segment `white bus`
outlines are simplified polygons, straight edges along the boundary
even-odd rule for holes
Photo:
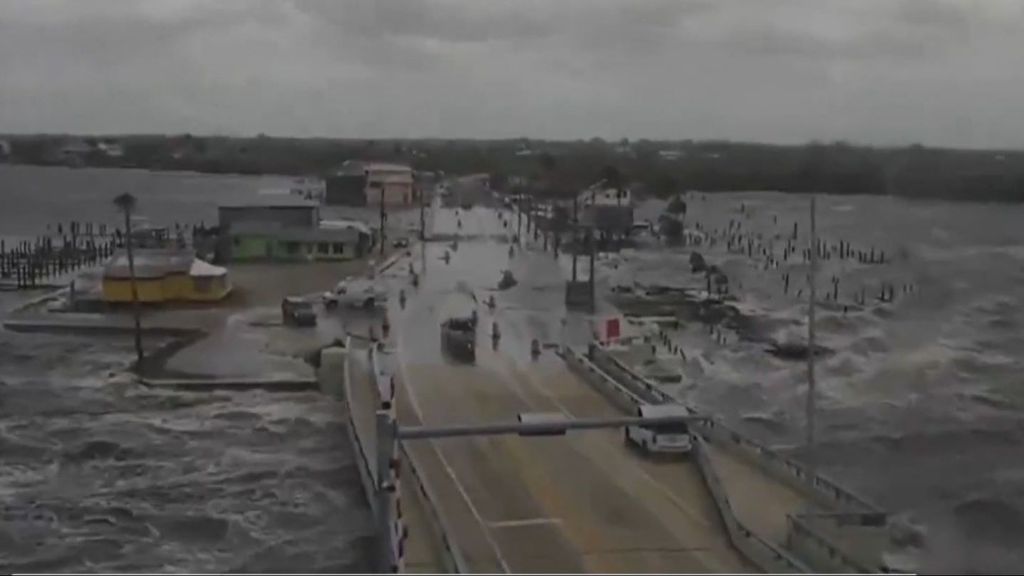
[[[685,423],[672,424],[636,425],[628,426],[625,431],[625,442],[633,444],[648,453],[675,454],[686,454],[691,451],[692,443],[688,427]],[[656,405],[646,404],[637,407],[637,416],[644,418],[661,418],[671,416],[692,416],[690,410],[685,406],[673,403]]]

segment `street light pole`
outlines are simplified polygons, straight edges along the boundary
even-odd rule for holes
[[[807,363],[808,385],[806,401],[806,440],[809,462],[814,462],[813,451],[815,440],[816,394],[815,369],[815,344],[816,281],[818,250],[816,228],[816,196],[812,194],[810,202],[810,235],[811,251],[810,255],[809,292],[810,296],[808,330],[808,359]]]
[[[380,244],[379,251],[381,256],[383,257],[385,248],[385,242],[386,236],[385,229],[386,221],[385,198],[385,188],[382,183],[379,195],[380,201]]]

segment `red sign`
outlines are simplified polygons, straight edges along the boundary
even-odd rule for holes
[[[609,341],[617,340],[621,336],[620,327],[620,318],[611,318],[606,321],[606,328],[605,332],[606,340]]]

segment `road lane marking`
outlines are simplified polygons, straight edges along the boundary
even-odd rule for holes
[[[675,504],[696,522],[703,526],[712,527],[712,524],[708,522],[694,511],[690,506],[686,504],[659,481],[651,476],[639,466],[632,468],[645,480],[656,487]],[[545,388],[536,384],[533,379],[527,374],[526,379],[530,386],[546,397],[560,410],[568,417],[576,417],[570,410]],[[608,468],[599,464],[599,467],[607,472],[611,472]],[[572,379],[576,379],[574,375]]]
[[[542,518],[535,518],[515,520],[493,521],[488,523],[489,526],[493,528],[518,527],[539,525],[562,524],[562,518],[556,518],[544,517]]]
[[[500,547],[487,527],[488,525],[472,501],[469,495],[457,477],[454,471],[442,452],[431,439],[429,443],[438,457],[447,474],[466,503],[474,517],[482,527],[484,536],[494,552],[496,557],[504,572],[511,573],[509,565],[501,552]],[[402,384],[407,393],[413,408],[417,413],[422,422],[424,418],[424,413],[407,376],[406,364],[398,350],[396,350],[397,362],[402,379]],[[398,341],[400,350],[402,339],[399,335]]]

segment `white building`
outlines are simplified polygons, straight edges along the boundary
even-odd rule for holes
[[[380,206],[382,197],[385,205],[411,205],[416,201],[412,168],[404,165],[379,163],[367,163],[364,167],[366,178],[366,201],[369,206]]]

